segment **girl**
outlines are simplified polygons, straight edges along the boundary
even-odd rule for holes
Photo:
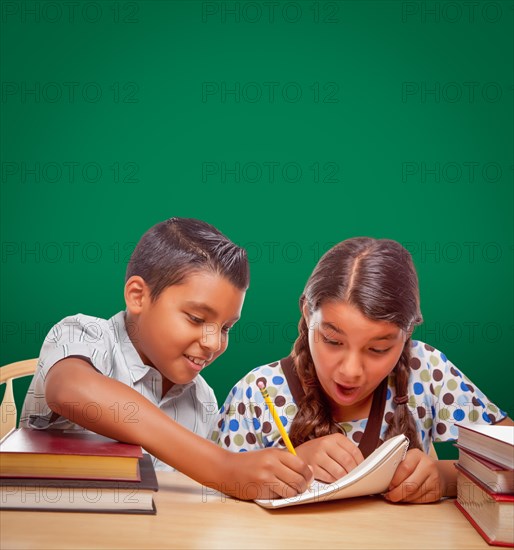
[[[249,280],[247,253],[209,224],[195,219],[172,218],[149,229],[143,236],[133,252],[126,272],[125,293],[126,309],[107,320],[80,314],[65,318],[51,330],[42,347],[36,372],[28,391],[21,417],[21,426],[38,429],[87,429],[118,440],[139,445],[152,454],[157,469],[175,468],[203,484],[242,499],[269,498],[286,493],[292,496],[305,489],[313,474],[301,459],[275,449],[260,453],[249,453],[246,457],[235,455],[217,447],[207,440],[217,409],[214,393],[199,373],[224,352],[228,344],[228,332],[239,318]]]
[[[253,370],[234,386],[220,412],[220,418],[211,438],[221,446],[234,451],[246,451],[268,447],[285,447],[256,384],[264,381],[299,456],[313,467],[315,478],[325,482],[335,481],[358,464],[386,439],[403,432],[410,440],[409,451],[395,474],[386,496],[390,501],[429,502],[456,494],[456,471],[451,461],[439,461],[430,455],[432,441],[455,440],[457,435],[456,422],[513,424],[511,420],[493,404],[440,352],[429,345],[410,339],[415,326],[422,322],[417,276],[409,253],[397,242],[384,239],[354,238],[338,243],[322,257],[308,281],[300,300],[301,316],[298,335],[291,356]]]

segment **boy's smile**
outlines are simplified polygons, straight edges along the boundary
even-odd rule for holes
[[[204,358],[206,359],[198,358],[194,357],[187,354],[184,354],[187,359],[192,363],[193,363],[192,368],[195,369],[197,368],[199,371],[206,366],[207,363],[210,362],[211,358]]]
[[[155,301],[151,301],[149,288],[141,277],[132,277],[127,281],[125,295],[127,306],[127,330],[134,346],[145,364],[156,368],[163,376],[163,396],[173,384],[185,384],[191,382],[201,370],[211,363],[225,351],[228,344],[228,332],[240,316],[245,295],[245,291],[238,289],[225,278],[206,270],[189,274],[182,283],[165,288]]]

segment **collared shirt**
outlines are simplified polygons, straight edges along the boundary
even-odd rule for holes
[[[45,398],[44,383],[47,373],[55,363],[69,356],[82,356],[90,362],[98,372],[121,382],[134,389],[178,423],[202,437],[207,437],[215,422],[217,411],[217,402],[214,392],[200,374],[190,383],[183,385],[175,385],[162,397],[162,376],[158,370],[143,363],[132,343],[126,330],[125,321],[125,314],[123,310],[108,320],[79,314],[67,317],[53,327],[47,336],[42,347],[36,371],[27,393],[21,415],[20,426],[40,429],[85,430],[80,426],[52,412]],[[135,413],[135,404],[121,403],[113,396],[113,403],[109,410],[118,421],[129,422]],[[92,419],[101,412],[98,405],[93,402],[86,405],[88,409],[85,414]],[[171,470],[170,466],[153,457],[154,466],[158,470]]]

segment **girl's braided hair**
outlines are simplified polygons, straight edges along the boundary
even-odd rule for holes
[[[332,419],[330,406],[317,377],[309,346],[307,322],[303,313],[304,305],[311,314],[328,301],[344,302],[355,307],[368,319],[393,323],[409,334],[400,357],[393,370],[395,382],[396,396],[406,396],[410,370],[410,335],[416,325],[422,322],[420,308],[418,278],[409,252],[394,240],[359,237],[346,240],[333,247],[321,258],[307,282],[300,300],[301,318],[299,324],[299,335],[294,344],[292,353],[296,370],[305,392],[304,396],[297,405],[298,411],[289,430],[293,445],[299,445],[308,440],[341,431]],[[410,448],[421,448],[415,424],[405,399],[400,399],[395,404],[395,410],[386,432],[385,440],[403,432],[410,439]]]

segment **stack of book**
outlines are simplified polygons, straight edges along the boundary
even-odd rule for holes
[[[514,547],[514,427],[487,425],[468,426],[458,425],[458,437],[459,459],[456,465],[458,470],[457,483],[457,496],[456,505],[487,542],[492,545]]]
[[[157,480],[150,456],[142,453],[141,446],[121,443],[94,433],[86,432],[65,432],[57,430],[35,430],[22,428],[13,431],[0,442],[0,509],[9,509],[156,514],[153,492],[158,490]]]

